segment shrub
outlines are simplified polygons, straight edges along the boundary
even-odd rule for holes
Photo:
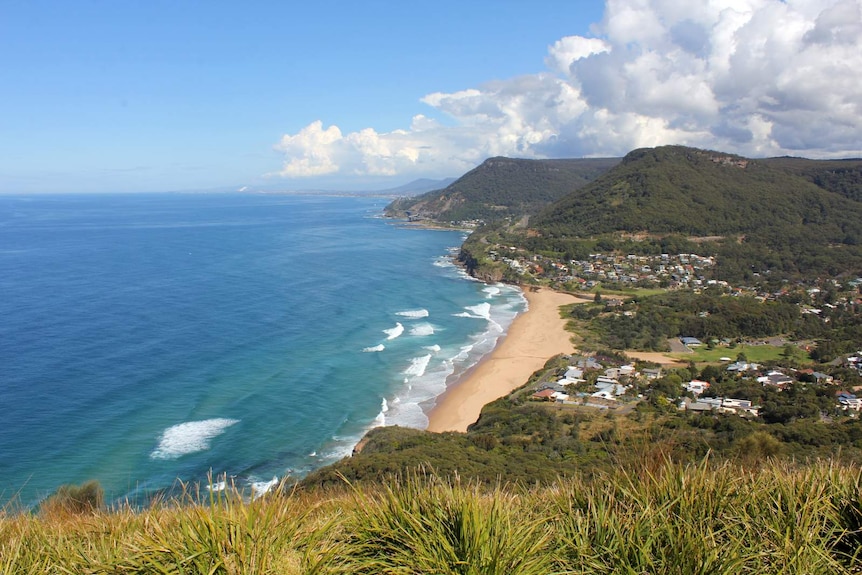
[[[94,513],[104,508],[104,490],[98,481],[92,480],[79,485],[68,484],[60,487],[56,492],[43,502],[40,509],[43,513],[62,512],[77,514],[89,514]]]

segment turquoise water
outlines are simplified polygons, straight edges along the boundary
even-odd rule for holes
[[[451,263],[451,252],[464,240],[460,232],[408,229],[378,216],[388,200],[376,198],[269,195],[149,195],[0,197],[0,500],[16,496],[30,505],[63,484],[99,479],[111,499],[144,499],[181,481],[206,481],[208,474],[226,474],[242,485],[262,485],[276,477],[297,476],[349,454],[358,439],[374,425],[426,426],[426,411],[450,381],[487,353],[525,304],[518,289],[473,282]]]

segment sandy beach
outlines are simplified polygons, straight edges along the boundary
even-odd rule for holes
[[[570,333],[565,330],[565,321],[559,316],[559,306],[591,300],[545,289],[536,292],[526,289],[525,295],[529,303],[528,311],[518,316],[493,352],[460,381],[453,385],[438,400],[437,404],[429,414],[428,431],[466,431],[467,427],[478,419],[482,407],[525,383],[533,372],[542,367],[549,358],[560,353],[570,353],[574,351]]]

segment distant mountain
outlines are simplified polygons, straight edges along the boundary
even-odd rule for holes
[[[455,181],[456,178],[435,179],[421,178],[410,182],[401,186],[377,191],[376,193],[386,195],[411,196],[445,188]]]
[[[617,158],[545,160],[533,160],[496,157],[489,159],[443,189],[430,192],[414,198],[403,198],[395,201],[387,207],[386,214],[395,217],[413,216],[438,221],[453,221],[476,220],[493,221],[508,218],[516,218],[535,213],[557,199],[583,186],[605,172],[619,162]]]

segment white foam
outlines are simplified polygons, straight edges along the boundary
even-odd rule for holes
[[[386,399],[382,398],[381,409],[372,424],[372,427],[382,427],[386,425],[386,418],[385,414],[389,411],[389,407]]]
[[[392,340],[397,338],[403,333],[404,329],[403,325],[400,323],[396,323],[396,326],[392,328],[384,330],[383,331],[387,336],[387,340]]]
[[[368,353],[373,352],[380,352],[385,350],[385,346],[383,344],[379,344],[379,345],[371,347],[367,347],[362,350],[362,352]]]
[[[431,354],[411,359],[411,364],[404,372],[405,375],[409,375],[419,377],[423,376],[431,359]]]
[[[216,418],[200,421],[186,422],[167,428],[159,438],[159,446],[149,455],[153,459],[175,459],[187,454],[209,449],[211,440],[221,434],[229,427],[239,422],[237,419]]]
[[[428,323],[420,323],[413,327],[410,331],[410,336],[417,336],[422,337],[432,335],[435,333],[434,327]]]
[[[452,342],[439,341],[439,345],[422,347],[430,356],[426,361],[425,357],[412,359],[408,368],[402,375],[403,381],[402,387],[389,398],[389,410],[385,415],[385,424],[422,428],[427,427],[428,421],[425,412],[446,389],[452,377],[464,373],[492,351],[499,338],[505,333],[514,318],[525,305],[522,293],[519,289],[499,284],[477,286],[478,301],[483,303],[463,308],[456,316],[486,320],[476,323],[466,341]],[[412,327],[420,327],[421,321]]]
[[[253,495],[253,499],[257,499],[264,495],[278,485],[279,481],[277,476],[273,476],[272,480],[266,481],[257,481],[251,483],[251,487]]]
[[[210,492],[220,492],[225,490],[227,486],[226,480],[221,480],[217,482],[209,485],[208,484],[208,488]]]
[[[484,287],[483,292],[488,295],[486,295],[486,297],[491,298],[500,294],[501,292],[500,288],[496,286],[489,286],[485,288]]]
[[[412,319],[419,319],[424,318],[429,316],[429,311],[425,309],[418,310],[410,310],[398,312],[395,314],[400,316],[405,317]]]
[[[470,318],[490,320],[491,304],[487,302],[484,302],[473,306],[465,306],[466,311],[456,314],[452,314],[456,317],[466,317]]]

